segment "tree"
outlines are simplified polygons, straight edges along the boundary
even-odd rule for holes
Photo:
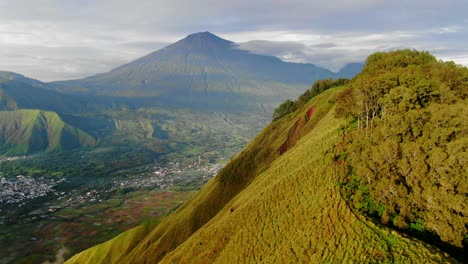
[[[468,223],[468,177],[466,169],[468,142],[468,122],[466,118],[468,107],[466,96],[468,89],[468,69],[452,63],[437,62],[433,56],[426,52],[404,50],[385,53],[377,53],[370,56],[362,73],[354,78],[337,98],[336,116],[345,118],[354,117],[365,127],[366,133],[362,133],[361,125],[354,131],[350,123],[345,131],[349,131],[342,144],[345,152],[353,155],[342,155],[349,170],[345,171],[345,188],[351,203],[359,210],[371,216],[380,218],[381,222],[402,229],[409,229],[436,234],[442,241],[461,248],[466,238],[466,223]],[[380,211],[376,215],[376,208],[384,208]]]
[[[278,106],[279,107],[275,109],[273,115],[273,119],[276,120],[280,118],[293,111],[294,111],[294,102],[288,99],[283,103]]]

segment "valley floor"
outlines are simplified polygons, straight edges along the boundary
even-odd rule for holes
[[[127,175],[123,177],[106,177],[94,182],[90,179],[62,178],[58,180],[45,178],[35,178],[20,176],[8,179],[0,178],[0,245],[0,263],[41,263],[48,258],[51,262],[60,251],[65,258],[75,253],[107,240],[133,227],[143,223],[152,225],[186,200],[222,167],[222,163],[211,163],[200,158],[196,160],[181,160],[177,162],[160,163],[156,165],[148,165],[133,171],[134,175]],[[83,185],[74,185],[80,180],[86,183]]]

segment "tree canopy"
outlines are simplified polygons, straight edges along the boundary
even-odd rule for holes
[[[429,232],[439,237],[444,242],[459,248],[468,242],[468,173],[466,167],[468,163],[468,126],[467,113],[468,69],[451,62],[438,61],[429,53],[410,50],[401,50],[387,53],[378,52],[368,57],[363,71],[350,82],[347,88],[337,99],[336,116],[348,118],[349,124],[344,131],[342,152],[339,158],[345,161],[344,192],[356,208],[380,219],[382,223],[416,232]]]

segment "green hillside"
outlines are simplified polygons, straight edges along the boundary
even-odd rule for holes
[[[0,154],[7,155],[20,155],[33,153],[41,151],[53,151],[64,150],[87,146],[92,146],[96,144],[96,140],[92,137],[81,130],[70,125],[64,122],[57,113],[38,110],[17,110],[15,111],[0,111]]]
[[[348,194],[346,180],[346,161],[343,152],[343,131],[359,128],[347,125],[351,118],[337,118],[335,112],[337,108],[336,102],[339,95],[338,115],[343,111],[342,102],[349,88],[333,87],[307,101],[299,100],[293,103],[292,112],[286,112],[268,126],[212,180],[200,191],[154,228],[142,226],[126,232],[111,240],[72,257],[67,263],[191,263],[301,263],[351,263],[452,263],[458,261],[436,247],[438,241],[418,240],[413,236],[400,233],[390,225],[381,224],[370,215],[353,205],[353,201]],[[447,217],[439,222],[432,222],[428,234],[457,219],[442,212]],[[406,66],[413,57],[407,54],[399,58]],[[459,182],[466,181],[466,174],[452,175]],[[369,59],[364,72],[371,70],[375,64]],[[347,87],[357,86],[358,76]],[[466,191],[466,185],[458,185],[462,193]],[[457,74],[442,82],[451,83]],[[360,155],[359,149],[347,156]],[[459,128],[466,129],[466,124],[461,124]],[[450,190],[443,190],[439,193],[450,193]],[[453,256],[462,259],[456,251]],[[460,145],[466,150],[466,142]],[[306,94],[300,98],[309,98]],[[354,159],[349,164],[352,168]]]

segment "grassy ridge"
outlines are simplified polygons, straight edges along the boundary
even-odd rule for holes
[[[17,110],[15,111],[0,111],[0,154],[11,155],[20,155],[32,153],[40,151],[53,151],[69,149],[85,146],[91,146],[96,144],[96,140],[92,137],[81,130],[71,126],[63,121],[57,113],[38,110]]]
[[[324,159],[323,154],[336,139],[335,132],[340,123],[328,114],[312,132],[305,137],[292,149],[272,164],[270,168],[256,177],[255,181],[230,202],[211,221],[163,259],[163,263],[257,263],[261,262],[274,263],[301,262],[311,263],[322,262],[330,263],[345,262],[407,262],[410,258],[414,261],[437,262],[442,261],[442,256],[432,252],[419,243],[406,239],[396,234],[377,228],[369,223],[360,221],[348,207],[340,195],[333,171]]]
[[[301,108],[272,123],[261,133],[212,180],[196,195],[153,229],[146,233],[139,227],[128,233],[75,256],[66,263],[153,263],[159,261],[175,263],[287,262],[342,261],[387,262],[408,260],[430,262],[442,262],[445,257],[436,250],[429,249],[421,243],[381,229],[366,221],[357,218],[342,198],[337,184],[338,180],[325,153],[338,139],[337,129],[343,123],[332,116],[335,98],[342,88],[333,88],[311,100]],[[295,145],[288,145],[289,149],[281,157],[279,149],[290,137],[294,137]],[[312,106],[315,110],[308,122],[302,121],[298,128],[296,124]]]

